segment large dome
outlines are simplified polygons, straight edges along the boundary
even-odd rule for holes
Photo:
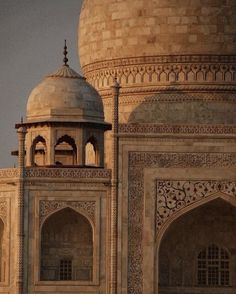
[[[137,1],[129,0],[112,1],[108,0],[84,0],[80,20],[79,54],[82,67],[95,62],[111,59],[130,57],[181,54],[235,54],[235,50],[236,40],[235,36],[236,28],[236,1],[216,0],[207,1],[191,0],[172,0],[168,1],[164,0],[150,0],[146,1],[142,0]]]
[[[28,99],[27,106],[27,121],[32,122],[45,120],[52,121],[104,121],[103,107],[101,98],[97,91],[82,77],[68,66],[65,65],[54,73],[48,76],[37,86],[33,89]]]
[[[136,1],[130,0],[84,0],[80,17],[79,34],[79,54],[83,72],[88,81],[98,90],[103,99],[106,120],[111,121],[111,88],[114,75],[121,84],[120,107],[120,123],[203,124],[230,124],[236,122],[234,112],[236,105],[236,1],[220,0],[201,1],[197,0],[140,0]]]

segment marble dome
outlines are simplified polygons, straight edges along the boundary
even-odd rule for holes
[[[81,76],[68,66],[64,65],[54,73],[47,76],[39,85],[34,88],[29,96],[27,104],[27,122],[46,121],[44,120],[53,121],[104,121],[103,104],[100,96],[96,90]]]
[[[131,0],[109,1],[111,0],[84,0],[80,17],[79,34],[79,54],[82,67],[95,62],[119,58],[160,55],[185,54],[235,54],[236,38],[235,39],[236,27],[236,1],[219,0],[204,1],[196,0],[150,0],[146,1],[142,0],[137,1]]]

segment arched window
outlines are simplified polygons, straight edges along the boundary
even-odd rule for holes
[[[87,218],[70,208],[67,208],[55,213],[48,218],[43,225],[41,233],[41,280],[46,281],[72,280],[77,281],[91,281],[93,277],[93,231],[90,223]]]
[[[55,148],[55,164],[62,165],[75,165],[77,162],[76,157],[77,159],[77,148],[74,139],[67,135],[64,135],[58,140],[56,145]]]
[[[224,249],[214,244],[212,244],[198,254],[198,285],[205,286],[229,286],[229,256],[228,252]]]
[[[47,165],[46,164],[46,143],[45,139],[41,136],[37,136],[34,140],[32,146],[32,165],[41,166]]]
[[[90,166],[97,166],[98,164],[99,157],[98,153],[98,149],[97,144],[98,146],[96,139],[93,137],[91,137],[87,142],[85,148],[85,165]]]

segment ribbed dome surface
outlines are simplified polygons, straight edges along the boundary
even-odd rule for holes
[[[232,0],[212,0],[208,1],[202,0],[141,0],[137,1],[131,0],[119,0],[114,1],[106,0],[85,0],[83,6],[80,18],[79,54],[82,67],[97,61],[103,61],[111,59],[142,56],[182,54],[235,54],[236,50],[236,40],[235,36],[236,28],[236,1]]]
[[[34,88],[29,97],[27,105],[27,121],[42,121],[40,120],[59,121],[63,120],[70,121],[104,121],[103,107],[101,98],[95,89],[81,76],[68,66],[64,66],[54,73],[46,77],[39,85]]]

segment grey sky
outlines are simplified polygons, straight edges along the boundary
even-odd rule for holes
[[[70,66],[79,72],[79,63],[77,55],[77,29],[81,4],[83,0],[0,0],[0,62],[1,66],[0,75],[0,159],[0,167],[12,167],[17,160],[9,154],[17,148],[17,136],[14,127],[15,123],[20,121],[21,116],[25,116],[27,98],[30,92],[42,79],[46,75],[54,71],[62,65],[64,40],[68,39],[69,62]]]

